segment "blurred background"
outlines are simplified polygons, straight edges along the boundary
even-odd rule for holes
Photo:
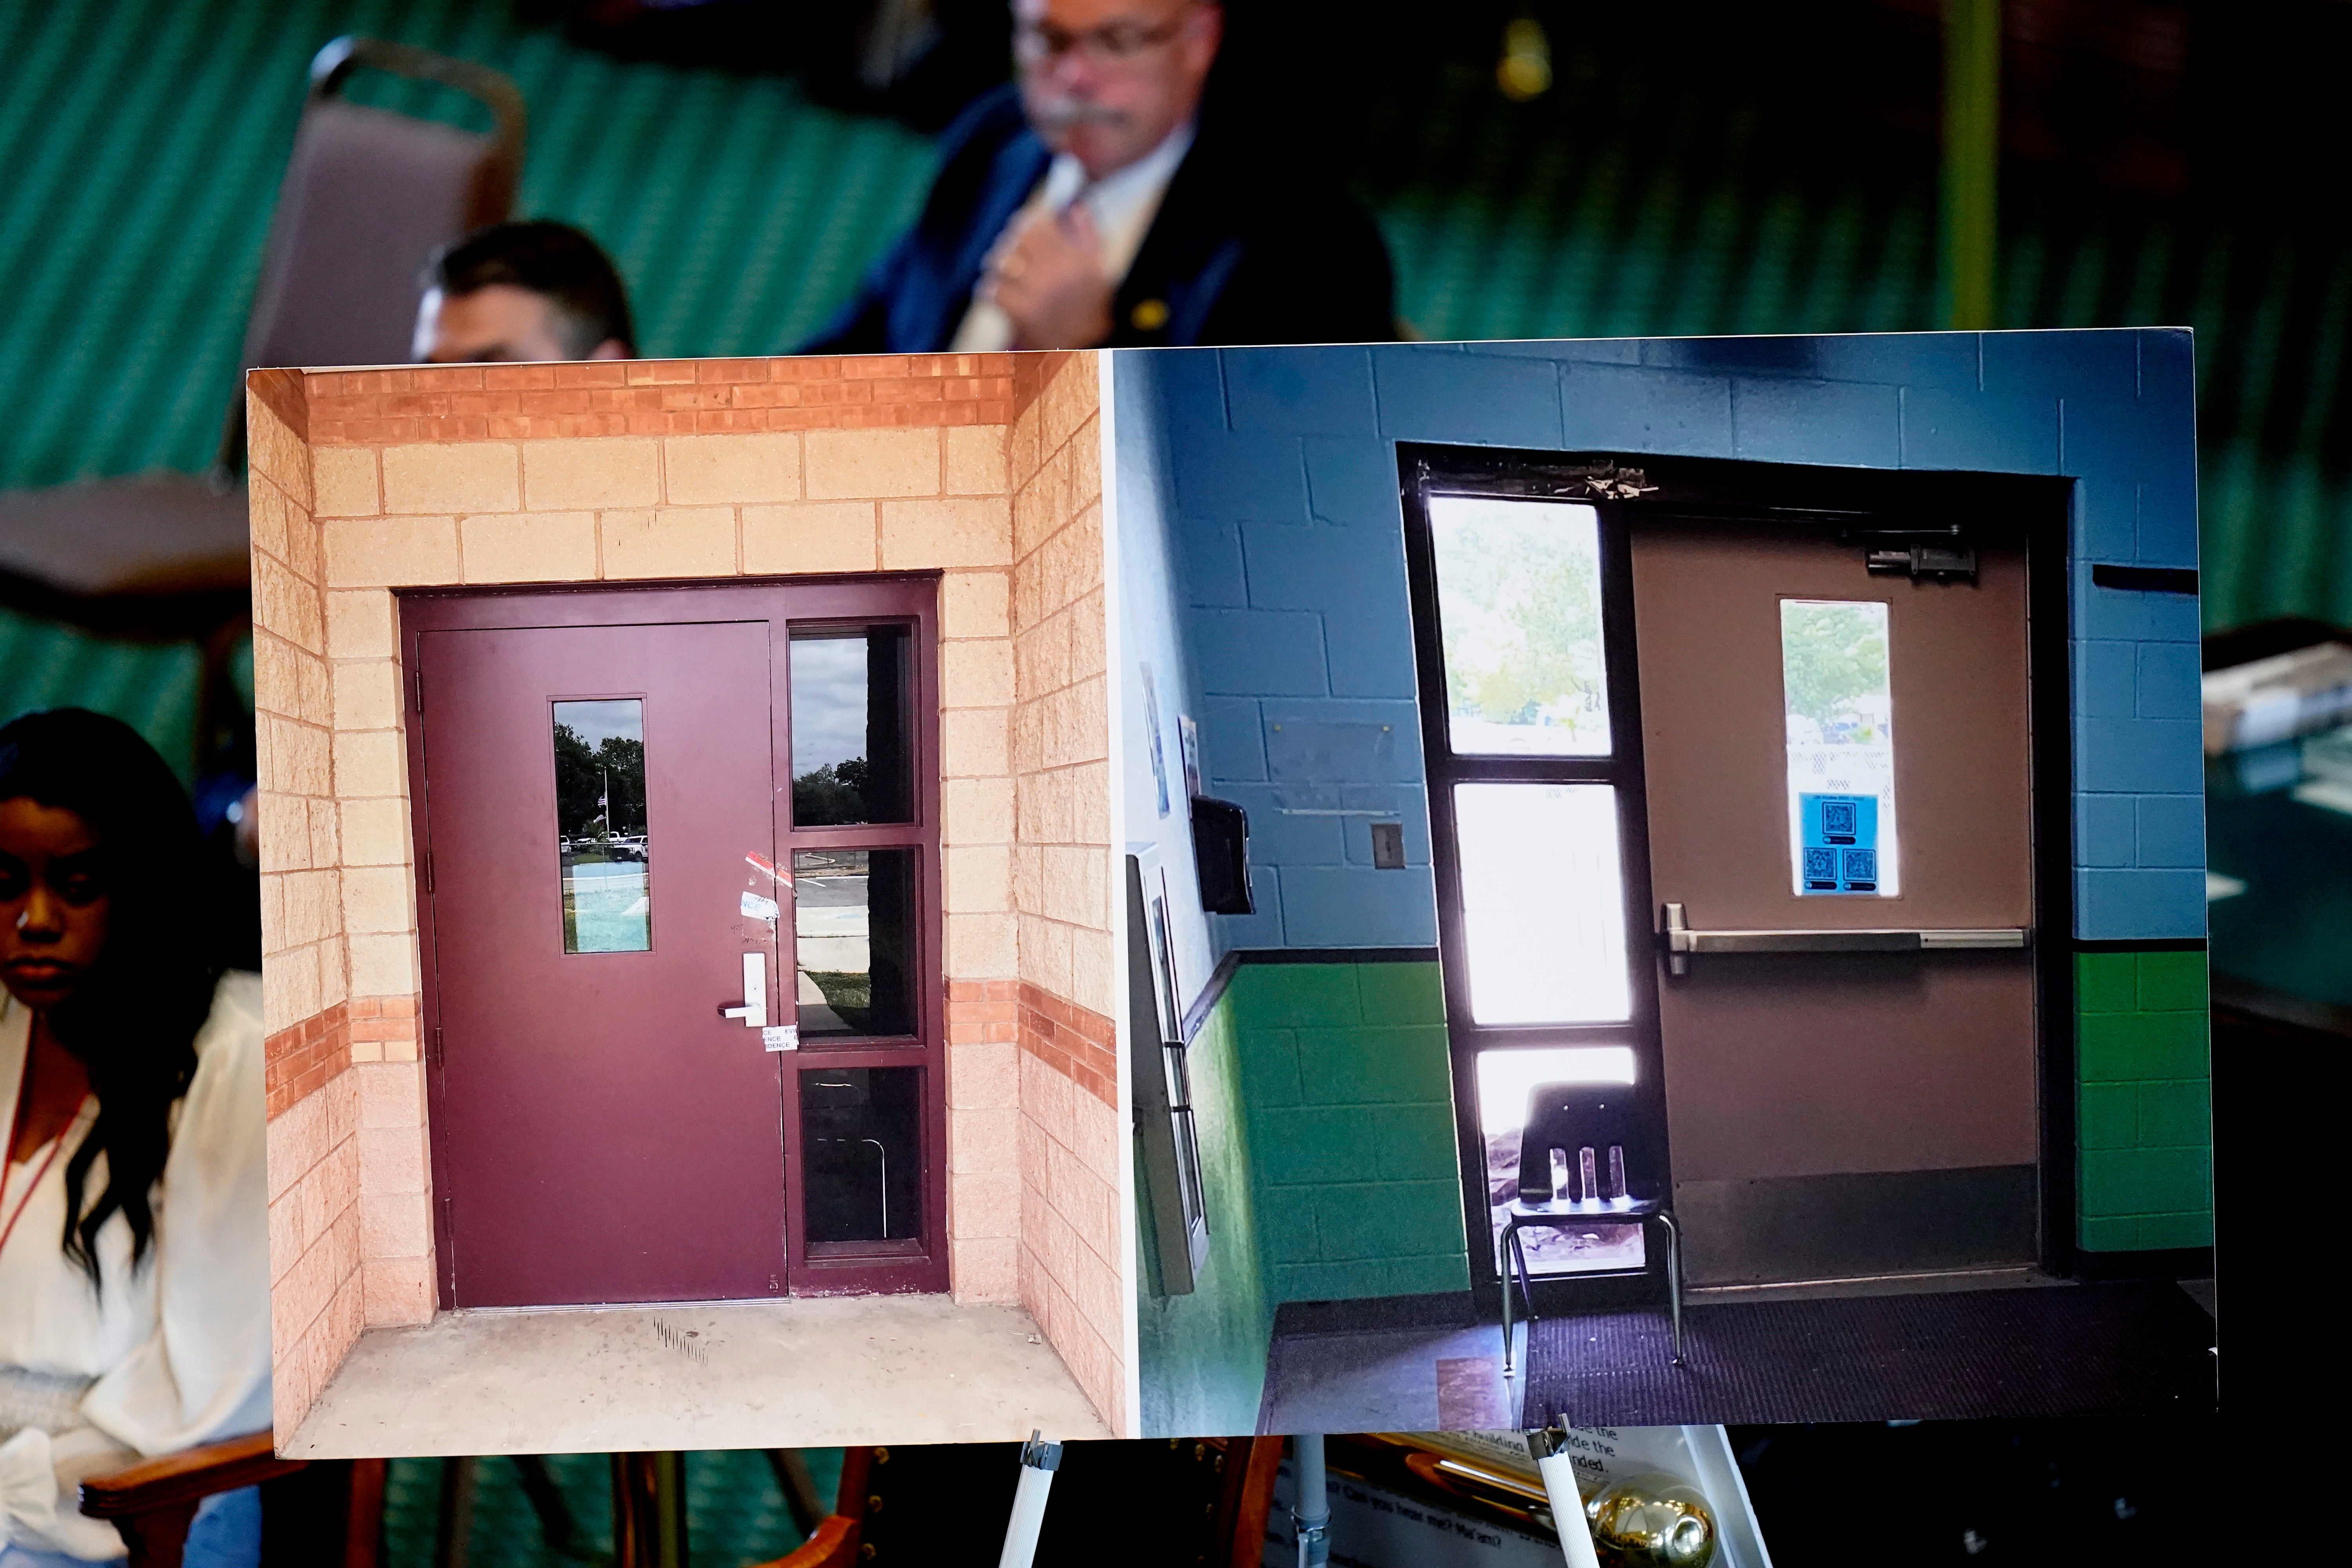
[[[495,68],[520,87],[531,127],[514,212],[578,223],[610,248],[630,289],[646,355],[707,356],[782,353],[814,331],[917,208],[931,172],[929,130],[1010,70],[1004,11],[992,0],[907,5],[436,0],[13,0],[0,6],[0,488],[205,466],[213,455],[313,52],[347,32],[415,45]],[[1235,0],[1226,64],[1237,88],[1328,154],[1376,211],[1397,264],[1402,317],[1432,339],[1924,330],[1953,319],[1938,215],[1944,18],[1935,0],[1840,0],[1791,12],[1699,0],[1637,7],[1580,3],[1251,6]],[[2288,615],[2352,621],[2352,406],[2342,398],[2352,293],[2344,207],[2309,176],[2344,168],[2352,123],[2330,110],[2352,16],[2336,0],[2008,0],[2001,17],[1998,218],[1990,326],[2189,325],[2198,331],[2205,624],[2212,631]],[[110,646],[0,609],[0,658],[25,695],[120,710],[175,760],[190,756],[201,664],[195,646]],[[350,98],[473,125],[488,116],[455,90],[377,74],[353,79]],[[895,55],[874,39],[878,12],[911,14]]]
[[[1221,89],[1339,171],[1374,211],[1397,267],[1401,316],[1433,340],[2187,324],[2197,331],[2203,619],[2233,662],[2297,646],[2297,637],[2225,639],[2281,622],[2352,624],[2352,258],[2339,185],[2352,132],[2339,107],[2352,10],[2339,0],[1832,0],[1804,7],[1555,0],[1270,5],[1232,0]],[[783,353],[820,327],[917,210],[932,175],[932,136],[966,100],[1011,74],[1003,0],[0,0],[0,494],[212,466],[234,397],[274,213],[317,50],[352,33],[423,48],[502,72],[521,92],[530,125],[512,213],[578,224],[609,248],[626,283],[646,356]],[[250,774],[250,652],[238,616],[200,593],[195,609],[68,604],[44,584],[0,569],[0,711],[75,703],[129,720],[220,810]],[[609,1461],[587,1455],[546,1462],[395,1460],[385,1479],[387,1562],[592,1562],[613,1552]],[[800,1540],[812,1496],[831,1502],[837,1454],[803,1460],[808,1497],[762,1455],[690,1456],[683,1483],[701,1561],[748,1562]],[[1790,1433],[1741,1439],[1764,1526],[1802,1531],[1818,1446],[1863,1440]],[[488,132],[489,112],[452,88],[362,72],[342,89],[350,101]],[[2276,1049],[2342,1037],[2347,1008],[2322,997],[2320,1013],[2267,1028]],[[2080,1489],[2102,1529],[2141,1515],[2104,1474]],[[1906,1560],[1985,1552],[1942,1515]],[[1977,1444],[1979,1455],[2114,1438],[2001,1431]],[[2352,923],[2339,869],[2305,910],[2327,932]],[[2352,803],[2296,821],[2340,857]],[[2217,781],[2278,795],[2222,758]],[[1954,110],[1977,110],[1984,140],[1950,130]],[[2050,1476],[2095,1460],[2034,1457]]]
[[[0,7],[0,488],[205,466],[213,455],[313,52],[348,32],[420,46],[505,72],[526,100],[530,129],[514,213],[578,223],[613,252],[635,305],[643,354],[706,356],[782,353],[814,331],[916,209],[931,173],[929,133],[971,95],[1009,74],[1006,18],[998,0],[873,0],[824,6],[731,0],[10,0]],[[1790,12],[1700,0],[1637,7],[1570,2],[1266,6],[1234,0],[1224,86],[1327,154],[1374,209],[1396,261],[1403,319],[1432,339],[1919,330],[1955,320],[1939,210],[1945,16],[1936,0],[1838,0]],[[2328,195],[2352,129],[2331,107],[2352,16],[2337,0],[2011,0],[2000,7],[1999,170],[1987,326],[2186,325],[2199,334],[2204,616],[2210,631],[2289,615],[2352,621],[2352,408],[2341,399],[2352,300],[2344,205]],[[124,705],[170,756],[187,754],[199,673],[193,648],[150,647],[110,674],[100,647],[14,615],[0,626],[0,661],[45,669],[43,694]],[[344,89],[350,99],[486,128],[488,114],[450,89],[364,73]]]

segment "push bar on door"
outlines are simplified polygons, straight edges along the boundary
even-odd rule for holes
[[[1740,953],[1944,951],[2024,948],[2027,933],[2023,928],[1969,928],[1930,930],[1696,930],[1689,927],[1683,903],[1664,904],[1662,936],[1675,973],[1684,973],[1687,955],[1694,953]]]

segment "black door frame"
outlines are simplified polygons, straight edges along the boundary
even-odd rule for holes
[[[1637,1104],[1655,1129],[1662,1190],[1671,1194],[1655,965],[1644,962],[1653,928],[1642,732],[1633,632],[1632,571],[1625,519],[1612,508],[1598,508],[1602,647],[1612,752],[1607,757],[1459,757],[1452,751],[1429,500],[1435,497],[1469,496],[1585,504],[1593,498],[1570,491],[1556,456],[1399,443],[1406,553],[1450,1061],[1473,1298],[1482,1313],[1500,1312],[1501,1272],[1494,1258],[1486,1143],[1478,1106],[1476,1058],[1488,1050],[1627,1046],[1635,1053]],[[1623,1023],[1483,1026],[1473,1021],[1454,799],[1455,784],[1485,782],[1609,785],[1616,791],[1629,979],[1629,1016]],[[1597,1283],[1663,1273],[1664,1259],[1647,1249],[1640,1270],[1598,1270],[1564,1281],[1538,1278],[1540,1306],[1560,1282],[1580,1287],[1589,1300]]]
[[[1604,656],[1616,754],[1608,777],[1632,793],[1621,798],[1621,847],[1626,858],[1629,961],[1645,931],[1654,952],[1658,922],[1651,900],[1629,548],[1633,530],[1644,519],[1765,524],[1814,531],[1918,530],[1956,525],[2021,540],[2026,553],[2032,935],[2037,1054],[2038,1262],[2042,1272],[2071,1276],[2077,1265],[2072,580],[2074,479],[2053,476],[1864,468],[1638,454],[1397,442],[1409,586],[1466,1235],[1483,1237],[1489,1228],[1483,1136],[1477,1127],[1475,1047],[1465,1037],[1526,1032],[1478,1029],[1469,1023],[1451,784],[1472,778],[1539,777],[1565,783],[1575,759],[1453,759],[1445,736],[1444,684],[1426,499],[1434,493],[1592,504],[1600,517]],[[1538,1308],[1556,1311],[1571,1291],[1587,1307],[1614,1295],[1610,1281],[1633,1282],[1633,1270],[1538,1279]],[[1647,996],[1647,1048],[1657,1115],[1664,1127],[1654,964],[1633,963],[1634,1013]],[[1474,1246],[1473,1297],[1484,1312],[1499,1310],[1500,1275]]]

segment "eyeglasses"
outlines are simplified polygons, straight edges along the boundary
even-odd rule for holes
[[[1135,22],[1113,22],[1090,29],[1072,31],[1046,23],[1022,23],[1014,29],[1015,58],[1027,68],[1055,61],[1075,54],[1094,66],[1123,65],[1175,37],[1182,29],[1198,2],[1181,6],[1172,17],[1156,26]]]

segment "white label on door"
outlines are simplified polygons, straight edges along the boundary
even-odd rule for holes
[[[799,1045],[797,1026],[769,1026],[762,1029],[763,1045],[765,1049],[772,1052],[796,1050]]]

